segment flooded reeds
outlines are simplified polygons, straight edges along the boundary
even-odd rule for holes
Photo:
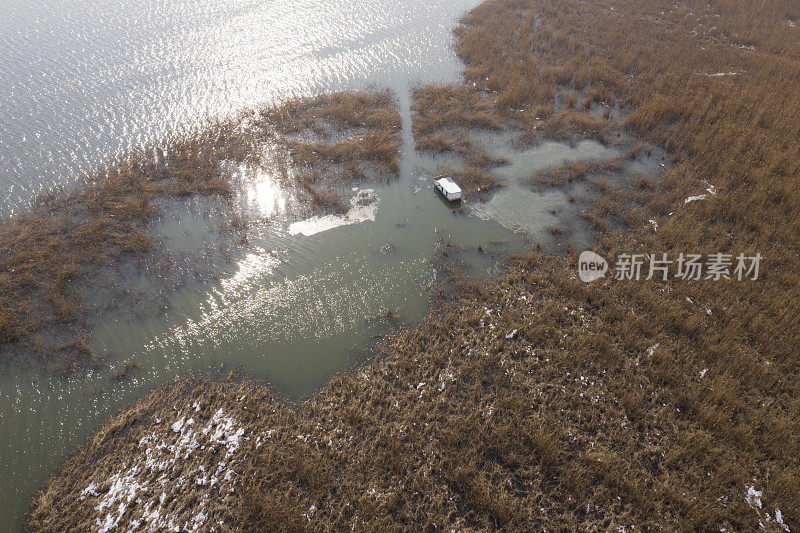
[[[494,127],[496,116],[530,127],[551,120],[548,131],[607,135],[610,143],[622,132],[584,106],[626,107],[623,126],[680,156],[654,189],[651,176],[632,179],[626,191],[598,181],[597,208],[588,213],[599,226],[609,225],[608,214],[630,221],[624,232],[610,227],[593,249],[610,260],[624,253],[760,253],[764,256],[758,281],[604,280],[586,284],[576,277],[576,257],[552,257],[532,251],[511,261],[502,277],[466,288],[417,327],[404,330],[387,341],[387,358],[337,378],[299,406],[268,400],[262,387],[246,394],[234,384],[201,384],[197,390],[210,394],[209,410],[201,407],[202,423],[219,408],[248,420],[238,457],[236,491],[206,503],[207,516],[247,530],[295,529],[622,530],[780,530],[800,528],[800,361],[796,350],[800,331],[800,259],[797,240],[800,233],[800,39],[788,21],[800,18],[796,3],[735,0],[688,5],[657,0],[604,2],[488,0],[465,16],[458,30],[457,51],[466,64],[466,86],[493,98],[479,121]],[[164,439],[177,438],[168,429],[201,393],[171,385],[126,410],[104,426],[34,501],[29,525],[40,532],[90,527],[110,511],[97,505],[107,498],[113,475],[143,453],[138,443],[151,430]],[[197,512],[207,488],[199,485],[166,500],[163,515],[184,522]],[[157,492],[139,491],[136,476],[125,486],[137,488],[121,518],[124,523],[158,506]],[[425,136],[448,130],[449,121],[427,116],[416,128]],[[577,92],[566,115],[555,109],[555,95],[564,88]],[[197,472],[195,463],[170,471],[167,487]],[[457,89],[435,106],[443,111],[470,98]],[[656,226],[638,216],[636,204],[644,197]],[[455,122],[470,125],[469,110],[452,110]],[[705,198],[688,203],[685,199],[710,189]],[[742,76],[715,76],[735,70]]]
[[[274,128],[279,135],[276,140],[289,154],[306,202],[313,208],[341,212],[347,209],[348,201],[341,191],[342,187],[377,180],[387,181],[398,177],[402,121],[394,98],[387,92],[359,93],[341,92],[321,95],[312,98],[294,99],[261,113],[256,122],[263,127]]]
[[[153,236],[147,232],[147,226],[159,213],[155,200],[199,194],[229,197],[233,192],[221,173],[216,163],[222,159],[247,158],[249,139],[242,136],[226,134],[233,126],[219,123],[175,141],[164,148],[146,150],[133,154],[98,171],[81,186],[70,192],[41,199],[30,211],[0,224],[0,309],[0,349],[7,348],[10,343],[22,341],[33,346],[37,345],[36,335],[70,325],[83,332],[81,320],[90,307],[83,299],[83,285],[96,282],[102,269],[125,260],[146,255],[155,245]],[[53,350],[44,349],[43,358],[62,361],[72,369],[76,361],[86,363],[94,359],[93,354],[82,344],[70,341]]]
[[[465,166],[443,172],[452,177],[462,188],[467,198],[472,198],[480,200],[486,199],[494,189],[501,186],[501,182],[491,174],[485,171],[483,167],[468,164]]]
[[[334,164],[344,166],[369,166],[389,177],[397,175],[399,158],[401,120],[394,97],[389,92],[361,93],[341,92],[309,98],[291,100],[262,113],[257,122],[268,127],[274,127],[284,138],[295,164],[299,166],[319,168],[321,164]]]
[[[159,217],[166,203],[196,195],[213,196],[228,201],[236,194],[223,163],[264,164],[262,146],[275,141],[276,135],[315,133],[323,135],[312,143],[279,137],[292,156],[292,171],[283,170],[291,186],[301,191],[300,203],[312,211],[346,211],[349,202],[340,188],[355,180],[388,179],[397,174],[400,119],[391,94],[381,93],[340,93],[290,101],[282,105],[221,122],[212,123],[185,134],[164,145],[135,152],[93,173],[84,183],[67,192],[40,199],[29,212],[0,223],[0,352],[7,361],[23,352],[35,353],[42,362],[61,372],[69,372],[82,365],[99,363],[96,354],[75,339],[84,339],[90,330],[90,317],[116,305],[116,298],[125,299],[128,287],[115,287],[115,301],[95,302],[85,298],[86,288],[100,283],[104,274],[129,262],[152,262],[160,241],[149,228]],[[234,233],[245,233],[247,224],[230,206],[226,215]]]
[[[469,129],[496,130],[502,128],[502,122],[491,99],[484,97],[479,93],[465,87],[445,86],[425,86],[414,89],[412,108],[413,113],[412,126],[416,137],[421,138],[450,128]]]
[[[474,139],[474,133],[484,131],[500,131],[503,127],[503,121],[492,100],[475,91],[464,87],[444,86],[425,86],[414,89],[411,108],[413,112],[412,125],[416,150],[438,154],[456,154],[464,164],[454,168],[443,168],[441,172],[454,178],[459,183],[468,199],[485,200],[493,190],[501,185],[500,181],[490,173],[489,169],[504,164],[505,160],[492,157],[484,151]]]

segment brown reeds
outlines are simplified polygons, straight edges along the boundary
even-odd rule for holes
[[[414,114],[412,121],[412,126],[416,137],[420,138],[448,129],[472,129],[493,130],[502,128],[502,122],[499,117],[491,99],[483,97],[478,93],[469,89],[451,86],[426,86],[414,89],[413,96],[412,110]]]
[[[402,120],[392,95],[387,92],[360,93],[340,92],[320,95],[312,98],[294,99],[263,112],[256,122],[264,128],[274,128],[279,134],[277,141],[286,149],[296,170],[297,180],[305,203],[314,210],[341,212],[348,208],[348,201],[340,189],[344,186],[378,180],[387,181],[398,177]]]
[[[248,139],[237,135],[225,135],[232,125],[219,123],[177,140],[164,149],[145,150],[113,163],[90,178],[85,185],[63,196],[53,196],[41,199],[31,211],[0,224],[0,324],[0,349],[18,341],[33,342],[37,332],[80,322],[87,310],[82,297],[82,285],[94,281],[99,270],[131,257],[141,256],[153,248],[154,243],[145,226],[159,213],[153,202],[158,198],[177,198],[193,194],[231,195],[230,185],[221,176],[217,163],[222,158],[246,158]],[[93,358],[90,350],[80,349],[75,342],[68,342],[58,349],[45,351],[44,357],[76,359],[85,363]]]
[[[295,99],[263,112],[258,122],[267,127],[273,127],[283,135],[295,165],[306,168],[313,167],[317,169],[324,165],[336,165],[347,168],[370,166],[389,178],[397,175],[399,158],[401,119],[392,95],[387,92],[359,93],[340,92],[320,95],[313,98]],[[344,175],[351,178],[358,176],[359,172],[349,172]]]
[[[622,253],[761,253],[764,257],[758,281],[578,281],[574,257],[558,258],[531,252],[513,260],[501,279],[474,284],[417,327],[397,334],[387,343],[388,358],[337,378],[299,407],[260,398],[236,408],[241,391],[203,383],[226,409],[254,419],[236,492],[209,516],[244,529],[294,528],[299,529],[617,530],[630,529],[777,531],[800,527],[800,365],[796,345],[800,334],[800,264],[797,241],[800,230],[800,122],[800,40],[789,22],[800,18],[796,2],[730,0],[687,5],[658,0],[604,2],[489,0],[465,16],[457,33],[467,83],[488,95],[505,93],[496,113],[529,126],[543,121],[559,86],[577,91],[602,83],[603,101],[629,109],[625,126],[681,156],[647,200],[659,229],[643,221],[605,235],[594,249],[610,260]],[[154,429],[145,411],[169,396],[163,426],[175,422],[181,390],[170,386],[111,420],[61,471],[34,502],[30,524],[33,530],[54,531],[85,527],[104,517],[94,499],[80,500],[81,490],[126,465],[141,435]],[[179,515],[199,488],[182,494],[172,510]],[[632,190],[648,189],[648,178],[630,183]],[[712,187],[704,200],[684,200]],[[562,116],[551,124],[574,124]],[[737,76],[706,75],[735,71]],[[588,121],[579,128],[597,131]],[[272,429],[271,439],[257,439]],[[155,497],[144,493],[142,505]]]
[[[601,161],[578,161],[561,165],[550,169],[540,171],[533,175],[530,180],[533,185],[541,185],[558,186],[584,180],[590,175],[599,175],[620,172],[624,167],[624,161],[619,157]]]
[[[492,190],[500,186],[500,181],[488,172],[488,169],[504,164],[505,160],[490,156],[471,138],[475,133],[500,130],[503,126],[502,115],[497,111],[493,100],[474,90],[451,86],[425,86],[414,89],[412,108],[413,113],[412,124],[416,149],[421,151],[457,154],[461,159],[464,165],[455,169],[445,169],[445,173],[454,176],[465,190],[465,197],[478,200],[485,200]]]

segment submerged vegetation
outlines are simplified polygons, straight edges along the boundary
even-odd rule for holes
[[[167,271],[152,224],[159,218],[164,203],[196,195],[221,197],[226,203],[228,231],[235,236],[246,232],[246,225],[228,201],[237,194],[224,163],[234,162],[268,166],[289,186],[301,191],[297,203],[311,211],[343,209],[347,200],[337,188],[352,181],[397,176],[400,118],[390,93],[338,93],[290,101],[277,107],[248,112],[230,120],[211,124],[181,136],[164,146],[140,150],[99,170],[73,191],[42,198],[31,211],[0,223],[0,352],[5,360],[13,360],[31,349],[47,365],[65,373],[98,360],[86,343],[91,317],[130,297],[133,289],[120,280],[124,267],[132,262],[136,270],[148,266]],[[263,146],[276,143],[289,153],[290,158],[276,156],[265,162]],[[321,137],[313,143],[288,138],[289,134],[307,134],[313,132]],[[101,295],[88,295],[86,287],[100,287]],[[366,166],[375,170],[369,175]]]
[[[310,99],[294,99],[267,111],[255,120],[262,128],[274,127],[279,135],[277,142],[288,152],[294,169],[295,180],[302,190],[309,206],[344,211],[350,203],[340,191],[342,184],[391,179],[398,175],[401,140],[400,133],[402,122],[392,95],[387,92],[368,93],[339,93],[318,96]]]
[[[412,124],[416,150],[435,153],[454,153],[462,159],[463,165],[455,168],[445,167],[441,171],[453,176],[463,189],[467,198],[485,199],[500,183],[488,170],[506,162],[490,157],[473,139],[471,133],[476,130],[502,130],[502,124],[491,102],[476,92],[463,88],[447,86],[426,86],[414,89],[411,109],[414,113]]]
[[[34,500],[29,525],[39,532],[147,520],[144,514],[190,528],[195,521],[243,530],[572,529],[781,530],[800,527],[800,368],[797,345],[800,334],[800,259],[797,236],[800,232],[800,30],[788,22],[800,19],[797,2],[728,0],[724,2],[488,0],[465,17],[457,31],[457,49],[467,66],[464,89],[437,89],[416,100],[415,134],[424,149],[470,152],[460,136],[447,131],[452,120],[491,129],[511,124],[530,138],[561,133],[614,140],[627,129],[677,153],[677,163],[663,175],[657,195],[646,177],[630,185],[645,196],[655,224],[633,215],[626,231],[606,231],[594,250],[608,259],[623,253],[762,253],[762,275],[758,281],[578,281],[573,260],[530,252],[511,262],[502,278],[465,287],[417,327],[398,333],[385,342],[386,357],[355,373],[341,375],[299,406],[276,401],[259,384],[181,382],[153,393],[104,425]],[[213,485],[225,498],[204,499],[211,489],[196,480],[219,468],[219,455],[211,459],[205,429],[237,445],[231,464],[235,485]],[[147,434],[168,446],[185,436],[186,418],[193,417],[198,447],[170,461],[163,477],[147,460]],[[592,169],[574,168],[555,172],[574,181],[591,174]],[[217,411],[238,420],[218,434]],[[601,180],[593,180],[599,204],[607,192]],[[436,105],[448,113],[424,114]],[[636,212],[635,202],[616,206]]]
[[[42,357],[58,364],[67,372],[79,361],[85,362],[94,356],[81,338],[86,334],[79,321],[90,311],[81,289],[88,281],[97,282],[102,269],[129,259],[146,255],[155,245],[153,236],[147,232],[147,226],[158,214],[156,199],[185,197],[194,194],[232,196],[232,190],[217,166],[220,159],[245,159],[249,153],[248,145],[241,136],[228,134],[231,124],[218,123],[173,142],[167,148],[141,151],[100,170],[81,187],[64,195],[55,195],[42,199],[30,212],[0,223],[0,350],[13,356],[23,345],[33,346]],[[72,329],[77,338],[56,346],[41,345],[36,334],[51,333],[60,328]]]

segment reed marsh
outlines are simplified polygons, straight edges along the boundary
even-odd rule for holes
[[[198,516],[244,530],[411,529],[519,530],[632,529],[778,531],[800,527],[800,363],[797,348],[800,331],[800,262],[797,236],[800,232],[800,42],[797,29],[785,22],[800,19],[797,4],[790,1],[622,2],[488,0],[465,16],[457,30],[457,51],[466,64],[465,88],[425,94],[426,108],[450,110],[421,118],[413,127],[427,147],[460,146],[446,137],[432,138],[453,122],[494,128],[513,120],[521,130],[604,136],[611,144],[628,130],[677,155],[656,186],[650,177],[635,178],[615,206],[602,204],[610,186],[596,180],[598,211],[590,212],[599,227],[606,224],[605,212],[629,221],[625,228],[604,230],[594,250],[608,259],[623,253],[762,253],[762,278],[752,282],[578,281],[575,254],[559,257],[531,251],[512,260],[498,279],[465,286],[458,297],[446,300],[423,323],[390,336],[384,344],[385,358],[339,377],[299,405],[273,400],[266,389],[254,384],[183,382],[165,387],[115,416],[72,458],[33,501],[29,525],[36,532],[91,527],[109,517],[127,522],[158,507],[160,516],[188,524]],[[170,494],[159,506],[158,493],[128,469],[145,455],[141,439],[151,432],[169,445],[184,433],[170,430],[205,393],[195,427],[208,425],[217,408],[242,419],[234,491],[205,501],[205,484],[177,493],[175,480],[202,476],[198,465],[219,466],[202,450],[168,471]],[[628,109],[621,123],[590,110],[600,102]],[[567,112],[555,110],[556,95],[565,87],[575,92]],[[121,478],[132,491],[123,501],[109,490]],[[587,168],[559,170],[575,181],[591,174]],[[656,226],[639,215],[641,199]],[[480,108],[477,118],[458,101]],[[734,77],[713,74],[732,71],[744,73]],[[222,435],[238,435],[239,424]]]
[[[246,238],[247,222],[231,203],[236,193],[227,168],[232,164],[266,165],[298,195],[298,214],[346,211],[347,199],[342,191],[352,183],[376,179],[387,180],[397,175],[400,120],[392,95],[385,93],[337,93],[289,101],[275,107],[246,111],[231,120],[212,122],[160,146],[142,149],[99,169],[73,190],[40,199],[30,211],[0,223],[0,352],[6,362],[20,360],[22,352],[34,353],[43,365],[63,374],[103,361],[85,342],[93,316],[123,304],[136,293],[118,274],[129,269],[154,271],[154,279],[170,270],[152,225],[173,202],[197,196],[220,198],[228,239],[235,243]],[[272,160],[264,161],[264,144],[277,146]],[[107,289],[100,299],[87,295],[101,285]],[[298,140],[302,136],[316,136],[313,141]]]

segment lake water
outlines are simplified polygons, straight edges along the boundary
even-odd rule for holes
[[[0,373],[0,530],[19,530],[30,498],[69,453],[120,408],[171,379],[192,371],[209,373],[239,369],[269,381],[286,397],[298,398],[315,391],[333,375],[369,357],[374,336],[388,329],[379,316],[387,308],[399,311],[403,323],[414,323],[428,312],[428,291],[435,275],[433,260],[437,244],[445,239],[464,246],[470,269],[476,276],[499,273],[501,259],[484,251],[515,252],[535,242],[553,250],[558,246],[548,229],[554,226],[568,227],[573,242],[584,243],[589,237],[577,222],[578,208],[561,192],[535,193],[525,184],[532,171],[568,160],[613,157],[617,153],[590,140],[573,146],[552,142],[525,150],[514,150],[503,136],[485,136],[486,150],[511,162],[496,172],[507,184],[486,205],[466,205],[463,214],[455,213],[433,193],[431,176],[443,160],[415,153],[410,131],[410,89],[419,84],[457,82],[462,66],[452,51],[452,29],[461,15],[478,1],[316,1],[121,1],[49,0],[4,6],[0,29],[0,213],[5,216],[22,211],[37,194],[73,185],[86,172],[133,147],[156,142],[211,117],[226,116],[244,108],[328,90],[389,88],[397,96],[403,116],[403,150],[398,181],[351,191],[370,200],[345,216],[294,222],[281,216],[283,194],[267,173],[241,168],[240,206],[254,219],[248,244],[234,250],[229,259],[213,262],[214,281],[187,282],[168,297],[164,309],[123,308],[104,317],[88,342],[112,367],[64,379],[12,365]],[[167,252],[179,255],[203,250],[214,238],[203,202],[189,202],[169,212],[152,231],[163,237]],[[130,364],[129,379],[117,380],[113,375]],[[269,222],[258,222],[259,215],[271,215]]]

